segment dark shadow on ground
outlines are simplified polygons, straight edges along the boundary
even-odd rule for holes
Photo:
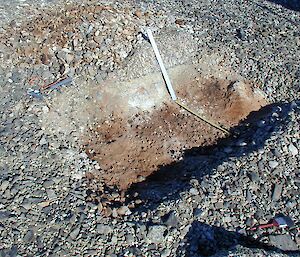
[[[234,136],[220,140],[216,145],[212,146],[194,148],[186,151],[181,161],[162,167],[155,173],[142,182],[134,185],[128,190],[128,201],[132,201],[133,195],[138,193],[138,199],[142,199],[143,203],[132,211],[137,213],[146,212],[150,209],[156,209],[160,203],[169,201],[179,199],[181,192],[190,190],[191,187],[190,180],[195,179],[199,181],[201,188],[202,186],[203,177],[214,173],[218,166],[234,157],[240,157],[248,155],[264,147],[266,140],[270,138],[272,134],[280,129],[284,129],[289,121],[289,113],[294,107],[298,112],[300,103],[298,100],[297,103],[280,103],[268,105],[257,112],[251,113],[246,120],[242,122],[239,126],[233,128],[231,131]]]
[[[267,0],[273,3],[281,5],[286,8],[296,11],[300,11],[300,1],[298,0]]]
[[[284,20],[285,20],[290,23],[293,24],[293,25],[298,27],[299,26],[299,22],[296,21],[282,14],[275,10],[273,9],[275,8],[270,8],[263,4],[258,3],[254,3],[255,5],[268,13],[270,13],[279,17]],[[275,2],[273,1],[271,0],[271,2]]]
[[[178,199],[180,192],[189,190],[191,186],[189,182],[192,178],[198,180],[200,184],[204,176],[212,174],[218,166],[234,157],[241,157],[263,148],[267,139],[275,132],[284,126],[289,121],[288,114],[292,107],[291,103],[280,103],[268,105],[256,112],[252,112],[239,126],[234,127],[231,131],[232,136],[219,140],[214,146],[199,147],[193,148],[185,151],[184,155],[181,161],[165,166],[160,167],[158,171],[149,176],[145,181],[135,184],[126,192],[131,195],[138,193],[138,197],[143,200],[144,204],[136,209],[137,212],[144,211],[148,209],[154,209],[157,205],[166,200]]]
[[[201,257],[212,256],[216,254],[219,256],[228,256],[230,250],[233,256],[237,246],[238,245],[249,248],[261,249],[271,251],[275,254],[279,249],[258,241],[249,236],[245,236],[235,232],[228,231],[221,227],[211,226],[201,222],[194,221],[185,237],[182,241],[176,253],[176,257]],[[291,256],[295,253],[297,252],[290,252]]]

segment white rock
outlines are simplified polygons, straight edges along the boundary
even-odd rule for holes
[[[269,161],[269,167],[273,169],[274,169],[280,164],[276,161]]]
[[[43,106],[42,109],[43,113],[48,113],[49,112],[49,108],[47,106]]]
[[[298,155],[298,150],[295,146],[295,145],[291,143],[288,148],[291,154],[294,156]]]

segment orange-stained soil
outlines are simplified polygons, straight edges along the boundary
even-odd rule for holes
[[[224,133],[214,128],[182,109],[175,103],[170,102],[151,112],[140,113],[126,119],[122,115],[114,114],[101,122],[91,131],[85,145],[87,154],[94,160],[98,162],[101,168],[97,175],[109,186],[116,186],[121,190],[125,190],[132,184],[140,181],[154,172],[161,166],[180,160],[184,150],[194,147],[213,144],[218,139],[225,136]],[[185,89],[177,93],[183,103],[193,110],[214,122],[219,124],[228,129],[243,120],[251,111],[255,111],[266,104],[262,95],[254,91],[251,85],[240,82],[228,81],[224,80],[196,78],[179,87]]]

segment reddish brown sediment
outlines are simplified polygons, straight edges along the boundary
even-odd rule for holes
[[[97,161],[102,168],[98,175],[110,186],[116,186],[121,190],[127,189],[130,185],[139,181],[141,177],[147,177],[162,166],[178,161],[186,149],[213,144],[225,134],[182,109],[175,102],[169,102],[151,112],[142,112],[126,119],[122,114],[115,113],[98,124],[90,132],[89,138],[86,142],[86,152],[92,159]],[[237,125],[242,120],[251,112],[257,110],[266,103],[262,95],[258,94],[251,85],[246,83],[222,80],[213,78],[208,79],[197,78],[181,85],[178,95],[186,105],[206,118],[227,128]]]

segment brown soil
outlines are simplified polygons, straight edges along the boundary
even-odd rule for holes
[[[98,174],[108,186],[116,186],[121,190],[125,190],[133,183],[139,182],[163,166],[180,160],[185,149],[212,144],[218,139],[225,136],[224,133],[210,126],[182,109],[175,103],[169,102],[151,112],[143,112],[127,118],[117,114],[113,115],[99,123],[91,132],[85,145],[87,154],[101,165],[101,170]],[[212,78],[195,78],[194,80],[186,82],[180,86],[181,90],[177,92],[185,104],[198,113],[216,123],[228,128],[238,124],[242,120],[252,111],[257,110],[266,103],[262,95],[256,92],[251,85],[240,82],[229,81]]]

